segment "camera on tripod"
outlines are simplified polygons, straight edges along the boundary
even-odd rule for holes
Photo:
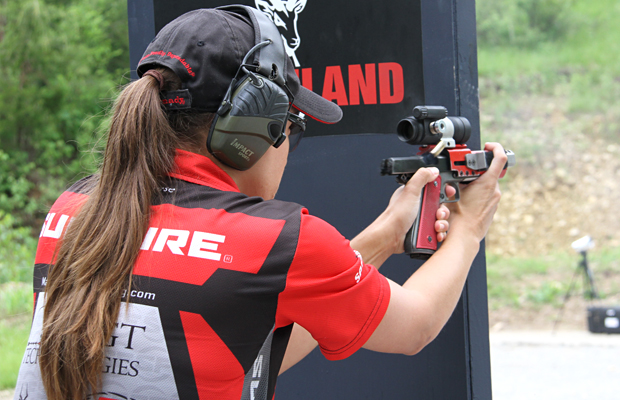
[[[584,253],[593,248],[594,248],[594,243],[593,239],[589,236],[585,236],[575,241],[571,244],[571,246],[576,252],[580,253]]]
[[[584,279],[584,298],[589,301],[601,299],[595,286],[593,273],[588,264],[587,257],[587,252],[594,247],[594,240],[589,236],[585,236],[571,243],[572,248],[581,255],[581,260],[568,288],[559,314],[554,325],[554,331],[561,318],[564,307],[572,292],[576,276],[583,271]],[[588,330],[593,333],[620,333],[620,307],[616,306],[603,306],[599,305],[595,306],[590,305],[587,309],[587,316]]]

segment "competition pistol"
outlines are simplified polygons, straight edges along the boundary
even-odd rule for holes
[[[458,116],[448,116],[447,108],[440,106],[418,106],[413,109],[412,115],[401,120],[397,126],[397,133],[400,140],[411,145],[420,145],[419,154],[407,157],[395,157],[384,159],[381,164],[381,175],[395,175],[398,182],[405,185],[419,168],[436,167],[440,172],[436,180],[427,184],[422,190],[420,207],[414,224],[408,232],[405,239],[405,253],[416,259],[427,259],[439,248],[435,229],[436,213],[442,203],[457,202],[460,198],[459,184],[465,184],[474,181],[486,172],[493,158],[493,152],[481,150],[473,151],[464,144],[469,140],[471,133],[471,124],[467,118]],[[506,149],[508,160],[500,177],[504,176],[507,168],[516,164],[515,153]],[[447,185],[457,190],[455,196],[449,199],[445,191]]]

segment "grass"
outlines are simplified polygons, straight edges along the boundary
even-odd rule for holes
[[[0,390],[7,389],[14,389],[19,369],[27,343],[31,320],[29,316],[21,316],[9,319],[0,318],[0,358],[2,361],[0,364]]]
[[[17,376],[27,342],[31,323],[31,318],[33,303],[32,284],[12,282],[0,285],[0,358],[2,361],[0,364],[0,390],[10,388],[14,388]]]
[[[30,229],[16,226],[12,215],[0,212],[0,361],[0,389],[11,389],[15,387],[17,376],[26,346],[30,329],[33,306],[32,271],[33,260],[37,243],[36,239],[30,236]]]
[[[576,253],[557,253],[529,258],[505,258],[491,255],[487,257],[487,282],[489,293],[489,305],[491,309],[498,309],[503,307],[536,309],[543,305],[560,306],[569,288],[571,282],[575,277],[575,285],[572,291],[572,295],[581,295],[584,290],[584,274],[578,268],[578,264],[581,260],[581,256]],[[588,264],[594,276],[595,285],[602,299],[611,301],[620,299],[620,249],[616,248],[592,249],[588,254]]]

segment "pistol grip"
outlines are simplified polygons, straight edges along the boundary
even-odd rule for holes
[[[440,196],[442,189],[442,181],[440,175],[434,181],[430,182],[423,188],[421,196],[421,202],[416,219],[412,227],[407,233],[405,239],[405,253],[410,255],[411,258],[423,259],[427,259],[438,249],[437,235],[435,229],[435,224],[437,211],[440,205]]]

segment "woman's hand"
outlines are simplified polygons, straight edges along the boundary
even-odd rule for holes
[[[450,219],[452,230],[459,230],[459,234],[469,234],[480,241],[485,237],[495,214],[501,197],[501,193],[498,180],[507,161],[507,156],[502,146],[497,143],[486,143],[485,149],[493,152],[494,156],[493,160],[486,173],[472,183],[462,186],[460,192],[460,200],[456,203],[449,204],[451,214]],[[461,233],[462,229],[465,233]]]
[[[412,177],[407,184],[398,188],[393,194],[385,211],[370,225],[351,241],[351,247],[361,253],[365,262],[379,268],[387,258],[393,254],[403,253],[406,233],[412,227],[418,213],[422,189],[428,183],[436,179],[439,174],[437,167],[419,169]],[[450,212],[444,205],[437,210],[435,226],[438,241],[443,241],[450,226],[449,222]],[[447,197],[455,195],[455,189],[449,186],[445,188]]]
[[[441,205],[437,211],[436,216],[437,221],[435,223],[435,229],[437,233],[437,241],[442,242],[446,238],[449,227],[449,223],[450,211],[445,205]],[[446,189],[448,192],[456,190],[450,186],[447,186]]]
[[[393,253],[400,253],[404,252],[404,240],[407,232],[414,224],[420,205],[420,198],[423,187],[428,183],[436,179],[439,174],[439,170],[433,167],[431,168],[423,168],[417,171],[409,180],[406,185],[401,186],[393,193],[388,206],[382,216],[386,218],[388,226],[391,230],[390,235],[392,238],[394,249]]]
[[[420,198],[422,190],[425,185],[436,179],[439,174],[439,169],[432,167],[418,170],[407,183],[406,185],[398,188],[392,196],[384,215],[392,221],[393,233],[396,247],[394,253],[400,253],[404,252],[404,247],[405,235],[413,225],[417,216],[420,205]],[[442,204],[437,211],[436,216],[435,229],[437,233],[437,240],[440,242],[445,239],[449,226],[450,210]],[[450,186],[445,186],[446,194],[449,198],[454,195],[456,191]]]

